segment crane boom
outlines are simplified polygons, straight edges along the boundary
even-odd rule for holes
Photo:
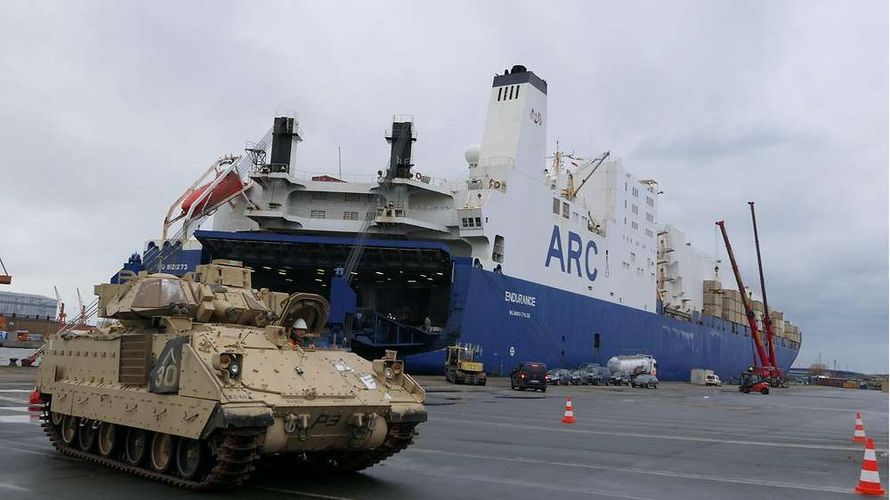
[[[724,221],[715,222],[720,228],[738,287],[748,323],[751,330],[751,335],[756,345],[757,351],[759,356],[760,366],[768,370],[769,360],[762,341],[755,316],[746,292],[739,269],[737,265],[727,232],[725,228]]]
[[[572,198],[574,198],[589,179],[610,155],[610,151],[607,151],[595,159],[590,162],[590,164],[595,164],[594,168],[588,173],[578,186],[578,187],[573,189],[570,193]]]
[[[755,239],[755,243],[761,291],[764,307],[763,325],[766,331],[769,361],[771,367],[773,371],[771,379],[782,379],[782,374],[778,367],[774,343],[774,332],[771,319],[769,313],[769,309],[765,287],[765,282],[762,264],[757,225],[754,206],[754,202],[749,202]]]
[[[59,304],[59,309],[57,318],[59,323],[60,328],[64,326],[66,321],[67,314],[65,312],[65,307],[64,303],[61,299],[60,295],[56,286],[54,284],[54,289],[55,295]]]

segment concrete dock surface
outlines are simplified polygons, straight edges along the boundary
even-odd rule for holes
[[[851,498],[860,473],[864,446],[851,442],[856,411],[861,412],[867,433],[875,442],[882,484],[887,490],[888,438],[888,395],[882,392],[798,385],[766,395],[739,393],[736,387],[707,388],[684,383],[661,382],[657,390],[622,387],[571,386],[549,387],[546,393],[511,391],[505,379],[492,378],[486,387],[453,386],[436,377],[418,377],[428,392],[429,421],[421,425],[414,446],[377,466],[355,474],[319,476],[300,469],[299,465],[261,464],[250,480],[238,489],[213,494],[219,498],[430,499],[486,498],[493,499],[591,498],[596,499],[818,499]],[[38,414],[26,404],[37,369],[0,368],[0,499],[52,497],[103,499],[182,498],[203,495],[152,482],[63,456],[52,449],[39,425]],[[576,424],[561,424],[566,397],[572,397]]]

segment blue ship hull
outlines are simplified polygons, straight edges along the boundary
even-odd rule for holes
[[[660,313],[643,311],[518,279],[455,262],[455,299],[464,299],[452,313],[461,315],[459,343],[477,347],[488,373],[507,374],[515,363],[526,361],[542,361],[550,367],[571,368],[590,361],[604,365],[614,355],[644,353],[653,355],[658,360],[658,376],[664,380],[689,380],[691,370],[695,368],[711,369],[723,379],[736,377],[753,363],[754,347],[749,328],[714,317],[696,315],[689,321],[666,316]],[[437,373],[442,371],[444,350],[407,356],[407,370],[417,373]],[[786,344],[784,339],[776,338],[777,362],[786,373],[798,355],[798,349]],[[505,291],[535,297],[534,307],[505,300]]]
[[[663,314],[661,310],[649,312],[565,291],[473,266],[471,259],[450,256],[452,276],[448,300],[447,320],[441,331],[434,333],[386,319],[379,315],[371,330],[356,333],[352,344],[355,351],[370,359],[380,356],[385,349],[396,349],[406,360],[411,373],[443,373],[445,346],[455,343],[475,347],[489,374],[507,374],[516,362],[541,361],[554,368],[572,368],[584,363],[595,362],[605,366],[610,356],[642,353],[653,355],[658,363],[658,377],[664,380],[688,380],[693,368],[711,369],[723,379],[734,378],[754,362],[754,346],[748,327],[696,313],[688,321]],[[203,250],[178,250],[166,259],[163,271],[181,274],[195,270],[195,264],[217,258],[238,259],[257,269],[256,256],[266,252],[266,242],[288,250],[275,256],[276,262],[285,266],[304,254],[309,244],[321,254],[351,246],[352,239],[264,233],[197,232],[196,236],[205,245]],[[447,267],[449,249],[447,244],[404,240],[369,240],[366,245],[387,249],[432,248],[446,252],[445,263]],[[776,338],[777,363],[787,373],[800,349],[782,338]],[[327,293],[333,310],[355,310],[354,293],[348,297]],[[131,260],[127,269],[138,272],[142,264]]]

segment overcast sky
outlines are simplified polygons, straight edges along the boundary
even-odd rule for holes
[[[886,372],[888,343],[888,18],[887,1],[827,2],[455,2],[436,4],[382,1],[331,4],[320,2],[4,2],[0,51],[0,253],[15,281],[7,290],[50,295],[55,284],[73,309],[76,286],[91,297],[93,283],[104,281],[149,238],[157,238],[167,206],[220,154],[235,153],[267,130],[276,111],[297,111],[304,133],[301,169],[336,172],[338,146],[342,146],[344,173],[371,174],[387,162],[384,133],[394,113],[414,114],[419,136],[415,154],[417,170],[443,177],[463,177],[465,147],[480,142],[492,74],[521,63],[549,82],[549,145],[592,155],[608,149],[641,178],[657,178],[663,191],[660,220],[683,228],[698,247],[712,255],[715,250],[714,220],[725,218],[748,282],[757,284],[747,200],[756,201],[770,302],[803,328],[803,347],[796,365],[807,366],[819,356],[841,368]]]

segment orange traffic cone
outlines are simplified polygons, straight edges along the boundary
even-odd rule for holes
[[[565,406],[564,415],[562,419],[562,423],[567,424],[571,424],[575,423],[575,418],[573,412],[573,408],[572,399],[567,396]]]
[[[866,443],[866,436],[862,420],[861,415],[858,411],[856,414],[854,431],[854,435],[852,439],[853,442],[857,442]]]
[[[29,400],[29,404],[33,405],[37,405],[42,404],[41,393],[37,388],[35,385],[35,387],[31,394],[30,395]]]
[[[880,481],[873,440],[867,437],[866,443],[866,447],[860,476],[860,480],[854,491],[861,494],[875,496],[883,496],[885,492],[882,487]]]

